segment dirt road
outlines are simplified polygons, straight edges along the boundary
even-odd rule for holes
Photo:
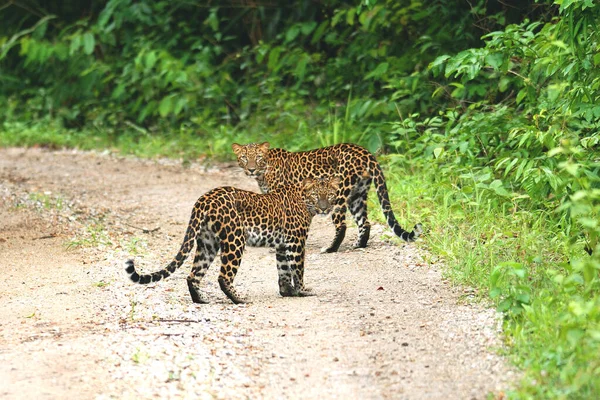
[[[163,267],[178,250],[194,201],[203,193],[216,186],[231,185],[251,190],[258,188],[233,165],[195,165],[185,168],[176,161],[143,161],[104,154],[34,149],[0,149],[0,397],[4,399],[108,399],[113,398],[260,399],[484,399],[489,393],[499,398],[514,376],[497,354],[499,321],[492,310],[460,301],[466,290],[450,287],[435,265],[427,265],[426,238],[409,245],[384,240],[390,230],[375,225],[369,247],[363,251],[348,250],[357,232],[351,228],[339,254],[320,254],[318,250],[332,239],[333,227],[328,219],[316,217],[310,233],[305,280],[318,296],[303,298],[282,298],[278,294],[275,254],[269,249],[247,249],[236,282],[239,292],[252,300],[252,304],[234,305],[221,293],[217,283],[218,266],[213,265],[205,281],[212,304],[193,305],[185,283],[190,261],[166,281],[144,287],[128,281],[122,262],[133,256],[140,270],[153,271]]]

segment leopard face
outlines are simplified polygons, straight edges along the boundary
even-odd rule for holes
[[[316,179],[308,178],[303,181],[304,200],[310,213],[313,215],[327,215],[332,209],[338,196],[338,192],[340,184],[340,179],[337,177],[331,177],[329,176]]]
[[[256,177],[260,177],[264,175],[267,167],[267,153],[270,146],[268,142],[259,143],[255,143],[247,145],[232,144],[232,148],[237,158],[239,166],[242,168],[247,176]]]

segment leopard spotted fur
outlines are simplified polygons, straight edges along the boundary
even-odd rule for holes
[[[159,281],[167,277],[182,265],[196,243],[196,252],[191,273],[187,278],[188,287],[193,303],[207,303],[208,299],[200,290],[200,284],[210,265],[220,250],[221,266],[218,281],[221,289],[235,304],[246,302],[234,289],[233,282],[239,267],[245,246],[275,247],[279,284],[279,291],[282,296],[304,296],[311,295],[311,291],[304,286],[305,245],[311,220],[315,214],[326,214],[330,212],[339,186],[339,179],[334,177],[318,179],[306,179],[302,183],[276,189],[267,194],[259,194],[230,187],[217,188],[201,196],[195,204],[180,250],[168,266],[162,270],[149,274],[138,274],[132,260],[126,261],[126,270],[132,281],[142,284]]]
[[[306,178],[317,178],[322,175],[330,175],[339,174],[341,181],[332,214],[332,219],[336,230],[334,240],[328,247],[323,249],[324,252],[336,252],[345,237],[346,229],[345,215],[348,208],[358,225],[359,233],[358,238],[354,246],[360,248],[366,247],[370,234],[370,224],[367,218],[367,196],[371,183],[374,182],[381,207],[389,226],[397,236],[406,241],[414,241],[422,232],[422,224],[416,224],[411,232],[404,230],[397,221],[392,210],[385,178],[380,165],[369,151],[358,145],[345,143],[304,152],[291,152],[277,148],[271,148],[268,142],[243,145],[233,144],[232,148],[237,157],[239,165],[243,168],[246,174],[256,179],[262,192],[267,193],[281,186],[296,184]]]

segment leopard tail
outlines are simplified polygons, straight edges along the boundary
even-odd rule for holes
[[[132,281],[141,284],[147,284],[151,282],[156,282],[168,277],[178,269],[184,262],[190,253],[194,245],[194,241],[196,237],[199,223],[201,219],[198,214],[197,208],[195,208],[190,219],[184,238],[183,242],[180,249],[172,261],[165,268],[150,274],[138,274],[136,270],[132,259],[126,260],[126,271]]]
[[[399,223],[398,223],[392,210],[385,178],[381,167],[377,161],[373,158],[370,163],[369,168],[371,172],[376,189],[380,204],[388,225],[393,231],[395,235],[408,242],[414,241],[422,232],[422,225],[419,223],[414,226],[413,231],[409,232],[402,228]]]

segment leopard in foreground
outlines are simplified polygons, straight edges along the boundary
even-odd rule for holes
[[[317,178],[322,175],[338,175],[341,180],[331,217],[335,226],[335,236],[332,243],[321,251],[329,253],[337,251],[345,236],[346,230],[346,211],[349,209],[358,226],[358,238],[353,247],[358,248],[366,247],[370,234],[370,224],[367,218],[367,196],[371,183],[374,182],[381,207],[388,225],[397,236],[408,242],[414,241],[422,232],[422,224],[416,224],[411,232],[404,230],[397,221],[392,211],[385,178],[381,167],[373,155],[366,149],[358,145],[345,143],[304,152],[291,152],[277,148],[271,148],[268,142],[242,145],[233,143],[232,148],[237,157],[238,163],[247,175],[256,179],[262,192],[267,193],[281,186],[297,184],[306,178]]]
[[[274,190],[267,194],[260,194],[229,187],[216,188],[205,194],[196,201],[180,250],[168,266],[161,270],[150,274],[140,274],[136,271],[133,260],[126,261],[126,270],[132,281],[142,284],[159,281],[169,276],[182,265],[196,242],[196,252],[191,273],[187,278],[188,287],[193,303],[208,303],[208,299],[200,290],[200,283],[218,252],[220,251],[221,265],[218,281],[221,289],[234,304],[248,302],[234,290],[233,281],[239,268],[245,246],[264,247],[275,247],[279,283],[279,291],[282,296],[308,296],[313,294],[304,284],[305,245],[312,218],[317,214],[325,215],[331,211],[340,181],[335,177],[318,179],[306,179],[302,183]]]

